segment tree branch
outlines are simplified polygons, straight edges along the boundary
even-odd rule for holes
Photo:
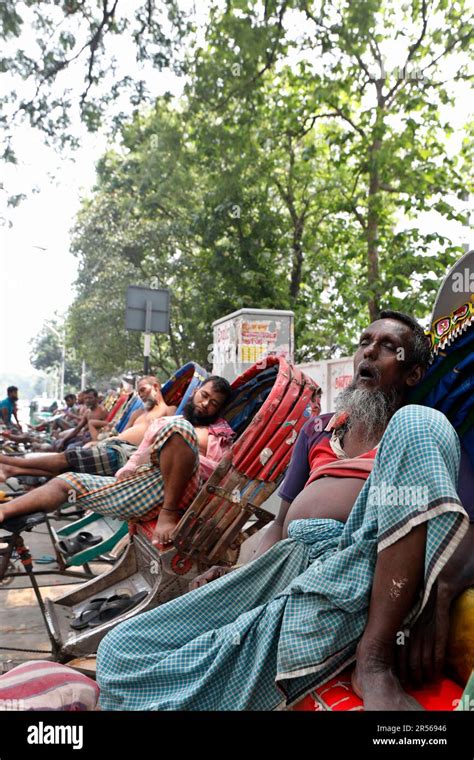
[[[366,134],[362,128],[358,125],[353,122],[351,118],[344,113],[340,108],[329,102],[328,105],[335,109],[335,115],[339,116],[351,125],[353,129],[361,135],[365,140]]]
[[[422,0],[422,28],[420,34],[418,38],[413,45],[409,46],[409,50],[404,69],[406,66],[413,58],[416,52],[421,45],[426,34],[428,21],[427,10],[427,0]],[[413,2],[412,4],[412,10],[413,8]]]
[[[80,102],[81,107],[83,106],[89,91],[94,82],[92,74],[97,50],[101,41],[103,32],[106,27],[109,26],[114,17],[118,2],[118,0],[115,1],[110,11],[108,8],[108,0],[102,0],[102,7],[103,17],[94,35],[86,46],[90,48],[90,54],[88,70],[86,77],[88,83],[86,88],[81,95]]]
[[[405,193],[403,194],[408,194],[408,190],[403,190],[399,188],[396,188],[386,183],[380,183],[379,185],[379,189],[389,193],[400,194]]]

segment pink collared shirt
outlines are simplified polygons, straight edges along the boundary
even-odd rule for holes
[[[200,475],[203,480],[207,480],[225,453],[231,448],[234,432],[225,420],[219,419],[216,423],[208,426],[208,441],[206,455],[200,454]],[[125,472],[135,474],[138,468],[143,465],[150,464],[150,455],[154,441],[159,431],[170,418],[163,417],[156,420],[149,426],[139,447],[124,466],[116,472],[116,477]]]

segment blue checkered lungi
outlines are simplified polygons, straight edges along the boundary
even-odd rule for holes
[[[379,447],[372,472],[357,499],[346,524],[330,519],[296,520],[289,525],[289,536],[251,563],[207,585],[120,624],[104,638],[98,650],[97,677],[101,690],[101,708],[107,710],[270,710],[296,702],[310,690],[326,682],[354,660],[356,647],[365,627],[378,552],[398,541],[417,525],[427,522],[424,584],[419,601],[406,622],[411,623],[425,605],[434,581],[468,529],[468,519],[456,492],[460,445],[454,430],[442,413],[413,404],[398,411],[390,422]],[[427,487],[426,504],[389,506],[369,497],[372,486]]]

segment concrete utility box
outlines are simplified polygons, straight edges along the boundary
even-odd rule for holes
[[[283,355],[293,363],[294,345],[294,313],[290,311],[244,308],[223,317],[213,323],[213,373],[224,377],[231,382],[246,369],[267,356],[273,354]]]
[[[321,406],[321,413],[332,412],[337,398],[341,391],[351,383],[353,376],[353,360],[351,357],[331,360],[326,360],[299,364],[296,366],[317,382],[322,389]]]

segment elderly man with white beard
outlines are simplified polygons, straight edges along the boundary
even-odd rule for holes
[[[98,651],[98,673],[102,710],[269,710],[292,704],[355,661],[353,684],[368,710],[422,709],[403,689],[400,678],[407,666],[419,681],[431,679],[443,665],[451,600],[474,581],[474,537],[458,478],[461,454],[458,436],[445,416],[435,410],[406,403],[409,390],[421,380],[429,363],[430,347],[419,323],[401,312],[386,311],[363,331],[354,360],[354,383],[339,397],[335,414],[311,418],[300,433],[284,483],[279,491],[282,501],[278,517],[265,533],[253,561],[237,569],[214,567],[193,581],[191,592],[120,625],[105,637]],[[397,647],[398,633],[409,630],[408,646]],[[464,490],[474,489],[472,478]],[[406,494],[417,494],[413,502]]]

